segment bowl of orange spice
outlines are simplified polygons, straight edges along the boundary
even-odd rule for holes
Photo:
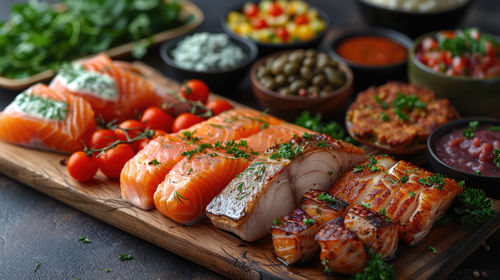
[[[361,30],[349,31],[333,38],[328,45],[328,52],[331,57],[343,61],[350,66],[353,71],[358,84],[364,86],[385,84],[388,80],[406,80],[406,74],[408,51],[412,44],[412,40],[404,34],[392,30],[379,28],[370,28]]]

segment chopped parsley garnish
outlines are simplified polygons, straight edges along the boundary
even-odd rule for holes
[[[244,193],[239,197],[236,199],[241,200],[247,196],[248,196],[248,193]]]
[[[362,273],[358,273],[354,276],[354,280],[376,280],[380,279],[389,280],[395,280],[397,279],[392,265],[389,264],[383,261],[381,254],[376,254],[372,247],[367,250],[369,257],[367,264],[364,269]]]
[[[481,224],[486,222],[491,219],[495,217],[494,205],[491,199],[487,198],[487,197],[483,189],[465,188],[464,192],[463,192],[457,196],[459,204],[460,205],[454,208],[455,213],[461,216],[461,223],[464,225],[473,226]]]
[[[162,164],[155,158],[149,162],[148,161],[148,165],[151,165],[158,166]]]
[[[436,248],[432,246],[428,246],[427,248],[430,252],[431,251],[435,256],[438,252]]]
[[[329,274],[333,273],[333,272],[328,265],[329,261],[328,260],[326,257],[324,257],[322,262],[325,267],[323,272]]]
[[[398,116],[400,120],[405,121],[410,117],[405,113],[405,110],[421,109],[425,109],[427,105],[426,104],[425,102],[420,101],[418,97],[416,95],[412,94],[404,95],[400,92],[398,92],[396,97],[392,103],[392,105],[394,108],[394,113]]]
[[[315,223],[315,220],[313,219],[308,219],[304,218],[303,221],[303,223],[307,226],[309,226]]]
[[[69,111],[68,103],[58,100],[31,93],[30,90],[26,90],[18,95],[14,100],[13,104],[22,111],[29,115],[44,119],[63,121],[65,120]]]
[[[295,158],[297,156],[302,154],[302,149],[300,145],[297,145],[294,149],[294,146],[290,140],[288,143],[283,143],[279,145],[279,148],[275,153],[271,154],[270,159],[287,159],[291,160]]]
[[[243,190],[244,182],[242,182],[238,184],[237,187],[240,193],[244,191]]]
[[[107,272],[111,272],[113,270],[109,268],[105,268],[106,273]]]
[[[493,37],[489,35],[479,33],[477,29],[475,28],[468,28],[463,30],[463,32],[455,32],[455,36],[451,38],[446,36],[439,36],[438,39],[439,48],[445,51],[451,52],[453,57],[460,56],[465,53],[474,54],[479,54],[486,55],[487,51],[486,42],[488,42],[494,46],[497,44]],[[476,41],[474,33],[478,32],[479,37]]]
[[[132,260],[134,257],[132,255],[128,254],[120,254],[119,257],[120,261]]]
[[[386,216],[386,210],[387,209],[383,208],[378,212],[383,216]]]
[[[397,181],[393,179],[393,178],[389,176],[389,180],[391,183],[392,184],[396,184],[397,182]]]
[[[386,110],[388,109],[388,104],[384,101],[381,100],[378,95],[375,95],[375,101],[382,106],[383,109]]]
[[[41,262],[37,262],[36,261],[35,266],[34,272],[36,272],[39,268],[41,264],[39,263]]]
[[[389,119],[388,115],[384,112],[383,111],[380,115],[381,120],[385,122],[389,121]]]
[[[442,190],[445,184],[444,176],[439,173],[437,173],[427,178],[422,178],[418,179],[418,182],[424,185],[429,187],[434,188],[434,187],[439,190]]]
[[[191,167],[190,167],[187,172],[187,175],[191,174],[193,172],[193,168]]]
[[[469,127],[464,130],[462,135],[464,135],[462,136],[469,139],[474,138],[474,129],[473,129]]]
[[[497,166],[495,167],[500,168],[500,149],[494,149],[494,152],[493,153],[495,157],[493,159],[493,163]]]
[[[266,122],[262,122],[261,129],[262,130],[270,126],[269,125],[267,122]]]
[[[339,202],[333,195],[326,193],[322,193],[318,196],[318,200],[320,201],[324,201],[334,203],[339,203]]]
[[[377,172],[381,170],[376,166],[372,166],[370,169],[371,172]]]
[[[469,123],[469,127],[470,127],[476,130],[479,128],[480,124],[480,122],[476,120],[477,121],[470,121]]]
[[[482,175],[481,170],[478,169],[474,171],[474,174],[477,175],[481,175],[481,173]]]
[[[466,181],[462,180],[457,184],[462,188],[466,187],[465,186],[465,182]]]
[[[490,126],[488,129],[489,131],[494,132],[500,132],[500,126]]]
[[[326,147],[326,142],[322,141],[318,141],[318,147]]]
[[[361,203],[362,206],[368,209],[370,209],[370,204],[368,203]]]
[[[194,135],[196,132],[196,130],[192,132],[188,131],[183,131],[181,134],[184,136],[182,137],[181,135],[181,139],[185,140],[189,140],[185,143],[187,144],[191,144],[202,139],[201,137],[194,137]]]
[[[225,126],[217,124],[209,123],[211,124],[207,124],[213,127],[221,129],[224,128],[230,128],[229,126]]]
[[[356,165],[353,171],[353,173],[357,173],[362,171],[363,169],[364,168],[360,165]]]
[[[399,182],[400,180],[400,183],[404,184],[404,183],[408,182],[409,178],[407,174],[405,174],[400,178]]]
[[[279,225],[280,224],[280,220],[278,219],[274,219],[272,222],[273,225]]]
[[[91,240],[88,239],[86,235],[83,235],[79,240],[83,243],[91,243]]]
[[[416,196],[416,193],[411,191],[409,193],[410,197],[412,197]]]
[[[322,118],[321,114],[317,113],[316,115],[312,116],[308,111],[304,111],[299,117],[296,121],[295,124],[319,133],[328,135],[335,139],[344,141],[350,143],[354,144],[355,142],[346,132],[344,128],[337,122],[333,121],[326,123],[322,122]]]
[[[306,139],[310,139],[311,138],[311,134],[310,134],[306,132],[302,135],[302,138]],[[296,136],[297,135],[293,136],[296,137]]]

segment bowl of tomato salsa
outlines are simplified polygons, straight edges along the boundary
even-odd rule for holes
[[[336,37],[328,44],[328,50],[329,54],[332,58],[341,60],[348,64],[352,69],[358,84],[365,86],[374,85],[379,85],[387,82],[387,80],[405,80],[408,53],[412,42],[410,38],[403,34],[392,30],[376,28],[346,32]]]
[[[500,120],[496,119],[475,117],[462,119],[450,122],[438,128],[432,133],[428,139],[428,153],[430,163],[434,170],[441,173],[458,180],[465,180],[468,186],[482,187],[490,195],[500,196]]]
[[[448,30],[434,32],[423,35],[415,40],[410,51],[408,77],[410,82],[434,90],[438,96],[449,99],[462,115],[469,116],[473,115],[494,116],[500,116],[500,38],[490,34],[484,34],[474,27],[469,29],[452,31]]]

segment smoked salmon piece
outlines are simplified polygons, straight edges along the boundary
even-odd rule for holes
[[[42,84],[36,84],[18,95],[12,103],[6,107],[4,111],[0,113],[0,139],[4,141],[24,146],[48,150],[63,152],[72,152],[83,149],[85,141],[96,128],[93,111],[90,104],[82,98],[55,91]]]
[[[199,142],[213,144],[219,141],[222,143],[233,140],[238,140],[252,135],[266,128],[271,125],[278,125],[284,122],[267,114],[250,109],[239,108],[226,111],[203,122],[197,124],[187,129],[180,132],[181,133],[189,132],[195,136],[201,138]]]
[[[174,136],[159,136],[151,141],[131,159],[127,162],[122,170],[120,178],[121,196],[126,200],[135,206],[145,210],[149,210],[155,207],[153,197],[158,186],[163,180],[168,172],[172,169],[175,164],[183,159],[182,153],[196,147],[192,144],[187,144]]]
[[[122,66],[123,64],[115,64],[106,54],[101,54],[84,61],[63,67],[59,73],[49,86],[54,90],[60,92],[68,93],[82,97],[90,103],[97,117],[101,117],[107,122],[114,120],[121,121],[132,118],[146,109],[151,106],[159,106],[161,102],[161,98],[155,94],[154,85],[149,81],[127,68]]]
[[[212,200],[235,176],[248,167],[249,161],[244,157],[236,157],[218,149],[208,148],[203,150],[204,145],[199,145],[199,148],[188,153],[185,158],[178,162],[166,176],[164,180],[158,187],[154,195],[155,206],[159,212],[178,223],[185,224],[193,224],[200,220],[205,214],[205,208]],[[249,194],[241,193],[242,198]]]

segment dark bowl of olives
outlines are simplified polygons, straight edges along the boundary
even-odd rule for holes
[[[333,117],[343,112],[353,88],[353,73],[345,63],[334,60],[325,53],[314,49],[299,49],[279,52],[269,55],[257,61],[252,68],[250,74],[252,89],[261,107],[269,109],[271,113],[286,119],[292,120],[303,111],[307,110],[313,113],[320,113],[327,117]]]

